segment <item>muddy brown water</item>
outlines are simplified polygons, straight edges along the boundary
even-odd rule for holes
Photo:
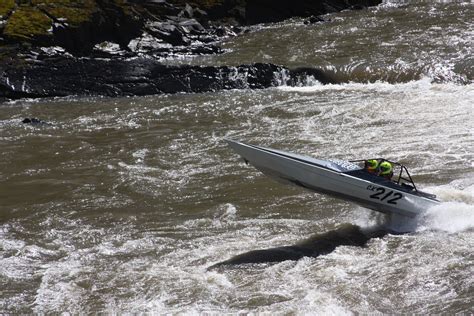
[[[351,83],[322,86],[310,80],[300,87],[279,87],[262,90],[237,90],[200,94],[183,94],[128,98],[68,98],[48,100],[23,100],[0,104],[0,311],[7,313],[75,312],[234,313],[264,312],[282,314],[425,313],[472,313],[474,303],[473,280],[474,208],[473,129],[474,125],[472,72],[473,66],[473,5],[466,2],[389,2],[367,11],[345,12],[332,15],[329,24],[306,25],[300,20],[260,26],[260,30],[223,43],[230,52],[221,56],[169,61],[202,64],[235,64],[263,61],[286,65],[324,67],[350,79]],[[380,155],[407,164],[418,186],[437,195],[444,203],[417,219],[412,233],[371,238],[364,247],[340,246],[328,254],[314,258],[237,266],[228,269],[206,270],[209,266],[249,251],[290,245],[349,224],[365,229],[387,227],[382,216],[355,205],[274,182],[240,160],[223,142],[224,137],[323,158],[356,159]],[[38,117],[50,124],[35,126],[21,123],[24,117]]]

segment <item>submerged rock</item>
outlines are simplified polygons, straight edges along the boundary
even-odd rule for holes
[[[301,68],[292,69],[290,72],[290,77],[286,84],[292,86],[304,86],[312,83],[308,81],[317,81],[323,84],[334,84],[341,83],[337,79],[327,72],[321,69],[309,67],[299,67]]]
[[[48,123],[37,118],[26,118],[22,120],[23,125],[24,124],[37,125],[52,125]]]

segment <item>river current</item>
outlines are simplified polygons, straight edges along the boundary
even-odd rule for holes
[[[450,314],[474,312],[474,166],[473,5],[468,2],[419,2],[388,2],[368,10],[344,12],[327,16],[328,22],[308,25],[297,19],[276,24],[258,26],[258,30],[227,41],[225,55],[165,61],[171,63],[218,64],[234,65],[262,61],[293,67],[307,66],[324,68],[348,82],[324,86],[310,79],[296,87],[282,86],[261,90],[244,89],[209,93],[122,98],[74,98],[22,100],[0,104],[0,313],[104,312],[205,313],[331,314],[380,313]],[[314,235],[354,224],[363,229],[377,227],[385,230],[388,225],[382,215],[339,200],[275,182],[241,161],[224,142],[225,137],[316,157],[348,160],[379,156],[405,163],[420,188],[436,195],[443,202],[417,219],[411,233],[371,238],[365,247],[341,246],[326,255],[292,261],[241,265],[208,270],[209,266],[248,251],[295,244]],[[20,123],[26,117],[37,117],[49,123],[35,126]]]

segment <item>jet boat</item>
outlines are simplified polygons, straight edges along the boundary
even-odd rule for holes
[[[312,191],[355,203],[363,207],[390,215],[413,218],[425,210],[440,203],[434,195],[420,191],[415,185],[406,167],[400,163],[389,161],[394,167],[396,173],[390,180],[368,172],[360,164],[366,160],[346,161],[335,159],[319,159],[269,148],[246,144],[236,141],[225,139],[230,147],[243,158],[245,162],[252,165],[265,174],[281,182],[290,183],[308,189]],[[388,161],[382,158],[374,158],[380,161]]]

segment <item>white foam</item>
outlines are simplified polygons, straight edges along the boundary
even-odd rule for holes
[[[380,92],[387,92],[404,91],[408,89],[415,91],[420,89],[427,90],[434,88],[436,85],[431,83],[432,79],[428,77],[424,77],[419,80],[416,80],[405,83],[400,83],[394,84],[382,81],[378,81],[371,83],[359,83],[353,82],[338,84],[322,84],[310,77],[309,77],[305,85],[293,86],[280,86],[276,88],[283,91],[305,92],[310,93],[320,91],[333,91],[350,90],[367,91],[376,90]]]
[[[136,151],[132,153],[132,156],[136,159],[136,163],[142,164],[146,156],[149,152],[149,149],[145,148]]]
[[[470,184],[471,179],[460,179],[446,185],[428,188],[429,191],[434,193],[444,202],[439,205],[433,207],[426,211],[418,221],[418,231],[427,230],[439,230],[451,233],[466,231],[474,228],[474,184],[463,188],[463,184]]]
[[[469,230],[474,228],[474,205],[458,202],[445,202],[428,210],[419,220],[418,231],[429,230],[439,230],[451,233],[455,233]]]
[[[77,256],[67,257],[65,261],[43,265],[44,272],[40,273],[42,274],[41,283],[36,293],[34,312],[39,313],[47,311],[58,311],[62,310],[75,311],[85,311],[86,306],[83,303],[83,298],[86,297],[86,290],[77,284],[77,280],[81,273],[86,271]]]
[[[380,227],[397,232],[406,232],[432,230],[439,230],[451,233],[466,231],[474,228],[474,184],[463,189],[456,188],[465,183],[470,179],[458,179],[449,184],[435,187],[429,187],[424,190],[433,193],[443,202],[439,205],[432,207],[419,217],[415,219],[408,219],[402,216],[397,216],[394,214],[390,217],[374,212],[369,211],[361,207],[355,207],[348,216],[347,220],[352,223],[369,230]]]
[[[469,186],[463,189],[458,188],[453,186],[454,183],[450,184],[436,187],[431,187],[426,189],[437,195],[440,200],[447,202],[456,202],[474,205],[474,185]]]

